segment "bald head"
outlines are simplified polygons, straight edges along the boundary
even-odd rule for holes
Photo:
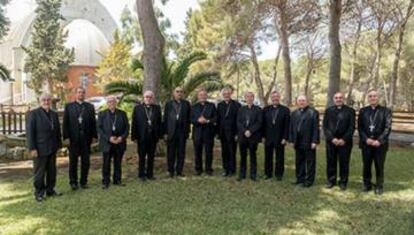
[[[368,103],[372,106],[377,106],[379,102],[379,94],[377,90],[370,90],[367,95],[368,99]]]
[[[299,95],[296,100],[297,106],[300,108],[304,108],[308,106],[308,100],[307,96],[303,95]]]
[[[342,106],[344,103],[344,97],[343,93],[339,92],[336,92],[333,97],[334,104],[337,106]]]
[[[154,100],[154,93],[150,90],[146,90],[143,94],[144,99],[144,103],[147,105],[153,104]]]

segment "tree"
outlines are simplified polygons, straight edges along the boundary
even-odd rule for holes
[[[0,0],[0,41],[1,43],[1,39],[7,34],[9,27],[8,29],[9,23],[10,23],[8,18],[5,15],[4,9],[3,8],[8,2],[8,0]],[[10,72],[4,65],[0,64],[0,80],[5,81],[13,80],[12,79],[10,73]]]
[[[103,59],[99,62],[98,67],[96,74],[99,82],[97,83],[99,88],[111,82],[122,81],[132,77],[132,73],[128,66],[131,59],[131,54],[130,52],[132,47],[128,37],[122,39],[117,29],[114,33],[114,39],[109,50],[102,54]]]
[[[23,47],[23,49],[27,55],[25,62],[25,71],[31,74],[31,78],[28,84],[37,94],[42,93],[42,88],[49,93],[54,93],[57,84],[68,81],[66,73],[70,63],[74,61],[74,50],[65,48],[64,44],[68,33],[63,33],[61,22],[63,18],[60,12],[61,4],[61,0],[37,0],[36,17],[33,24],[33,31],[31,35],[32,40],[29,47]]]
[[[214,71],[208,71],[198,72],[194,74],[190,74],[190,67],[196,63],[207,59],[206,53],[200,52],[194,52],[183,59],[176,63],[173,61],[168,61],[164,56],[163,61],[163,67],[161,71],[161,81],[159,101],[162,105],[168,100],[173,89],[178,86],[182,87],[186,97],[190,96],[194,97],[196,89],[202,87],[210,91],[215,91],[222,88],[223,84],[218,72]],[[136,97],[141,97],[144,88],[141,84],[142,74],[138,72],[146,69],[141,61],[137,59],[133,59],[130,65],[130,69],[135,72],[136,75],[132,81],[118,81],[110,83],[105,86],[105,93],[110,94],[122,94],[122,98],[126,98],[126,101],[136,101]]]
[[[342,10],[342,0],[329,0],[329,33],[330,57],[329,80],[327,99],[327,106],[333,105],[333,99],[334,94],[340,90],[341,68],[341,59],[342,61],[341,52],[341,46],[339,37],[340,25]]]
[[[279,37],[279,42],[282,48],[282,56],[284,68],[284,87],[285,91],[284,98],[284,102],[288,105],[292,104],[292,74],[290,53],[291,49],[290,40],[295,34],[313,31],[321,19],[319,6],[317,1],[307,0],[268,0],[264,2],[263,10],[264,8],[266,12],[270,10],[270,15],[274,22],[277,33]]]
[[[407,23],[414,11],[413,7],[414,5],[414,0],[411,0],[408,5],[405,13],[403,10],[403,4],[398,5],[397,10],[397,17],[399,22],[398,29],[398,35],[397,46],[396,46],[394,58],[390,84],[389,89],[389,106],[392,110],[396,102],[397,83],[398,77],[399,65],[403,42]]]
[[[383,54],[383,48],[393,34],[395,26],[395,4],[399,4],[392,0],[366,0],[368,7],[368,9],[372,17],[371,22],[372,28],[376,30],[375,45],[376,45],[375,52],[375,60],[371,70],[370,75],[368,79],[368,83],[371,84],[371,88],[378,89],[378,85],[380,78],[380,72],[381,62]]]
[[[143,41],[144,45],[143,58],[143,64],[145,68],[144,73],[144,90],[152,90],[158,99],[159,93],[160,82],[161,76],[161,72],[163,67],[163,63],[164,49],[165,40],[159,28],[157,20],[154,13],[153,2],[148,0],[136,0],[137,5],[138,17],[142,33]]]

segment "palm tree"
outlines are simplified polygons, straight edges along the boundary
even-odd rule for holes
[[[207,55],[202,52],[194,52],[178,62],[168,61],[164,56],[163,61],[163,66],[161,76],[161,82],[159,102],[163,104],[168,100],[173,89],[178,86],[182,86],[186,97],[193,96],[196,89],[202,87],[209,91],[215,91],[220,89],[223,87],[223,83],[218,72],[214,71],[206,71],[189,75],[190,66],[195,63],[207,59]],[[105,86],[104,93],[111,94],[121,94],[121,98],[125,101],[129,101],[134,98],[142,96],[142,71],[144,68],[142,62],[136,58],[131,61],[130,68],[134,73],[134,77],[129,81],[121,81],[113,82]]]
[[[0,80],[5,81],[12,81],[13,79],[11,78],[10,71],[2,64],[0,64]]]

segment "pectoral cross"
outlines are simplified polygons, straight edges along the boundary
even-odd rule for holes
[[[370,132],[373,132],[375,128],[375,125],[371,124],[370,126],[369,124],[369,128]]]
[[[80,115],[78,119],[79,124],[82,124],[83,120],[83,119]]]

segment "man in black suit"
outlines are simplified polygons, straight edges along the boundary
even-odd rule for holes
[[[144,103],[136,105],[133,112],[132,116],[132,120],[131,139],[137,143],[138,154],[139,158],[138,165],[138,176],[143,182],[147,179],[151,180],[155,179],[153,174],[154,162],[154,158],[156,146],[161,135],[161,110],[160,106],[154,103],[154,93],[151,91],[145,91],[143,95],[144,97]]]
[[[180,177],[183,177],[183,170],[185,157],[186,145],[186,141],[189,136],[191,120],[190,121],[191,106],[189,102],[183,98],[184,92],[181,87],[176,87],[173,93],[173,100],[169,101],[165,106],[164,115],[164,119],[163,124],[166,137],[165,137],[167,144],[167,152],[168,170],[170,177],[174,177],[175,174]]]
[[[271,96],[272,104],[264,108],[263,117],[264,117],[263,124],[263,134],[265,141],[264,145],[265,155],[265,171],[266,179],[271,179],[273,176],[273,160],[274,152],[276,153],[275,166],[275,176],[278,181],[282,180],[284,172],[284,164],[285,144],[287,143],[289,131],[290,111],[287,107],[280,104],[280,94],[276,91],[272,91]]]
[[[122,160],[126,147],[126,142],[129,132],[129,125],[126,113],[124,111],[117,109],[117,100],[115,96],[108,96],[107,101],[108,109],[101,111],[98,115],[97,129],[99,136],[99,143],[100,149],[103,153],[102,183],[103,185],[103,189],[109,188],[111,167],[111,159],[113,159],[114,170],[113,177],[113,185],[124,186],[126,185],[122,183]]]
[[[52,97],[48,94],[45,93],[40,96],[40,107],[31,111],[28,115],[26,126],[26,144],[32,158],[34,158],[34,168],[33,166],[34,177],[35,199],[40,202],[44,200],[46,195],[49,196],[58,196],[63,195],[55,190],[57,169],[56,171],[56,153],[62,146],[60,125],[58,115],[55,111],[51,110]]]
[[[203,171],[203,160],[202,162],[203,149],[205,152],[205,168],[207,175],[213,175],[212,161],[213,163],[213,150],[214,144],[215,128],[217,116],[215,105],[207,100],[208,95],[206,90],[202,89],[197,92],[198,102],[192,106],[191,111],[191,121],[193,125],[192,137],[194,142],[195,162],[195,170],[197,175],[201,175]]]
[[[241,106],[239,102],[231,99],[231,96],[233,92],[232,88],[228,87],[224,87],[221,92],[223,99],[218,105],[217,110],[217,123],[218,135],[221,142],[223,172],[223,176],[233,176],[236,172],[236,154],[237,146],[236,142],[237,134],[237,113]]]
[[[319,113],[316,109],[309,107],[307,97],[303,95],[299,95],[296,101],[298,108],[292,112],[291,116],[289,132],[289,142],[293,144],[295,150],[296,166],[296,174],[297,180],[294,184],[304,187],[309,187],[313,185],[315,179],[316,163],[316,148],[320,141],[319,132]]]
[[[90,157],[91,143],[97,140],[97,138],[95,110],[93,105],[85,101],[85,89],[81,87],[76,89],[76,100],[66,105],[65,108],[63,122],[63,140],[69,139],[69,183],[73,191],[78,189],[78,176],[77,172],[79,155],[81,159],[80,187],[84,189],[87,188],[88,176],[90,165]]]
[[[362,151],[363,163],[363,191],[367,192],[371,190],[373,185],[371,181],[372,175],[371,170],[373,161],[375,166],[376,176],[376,182],[375,193],[379,195],[383,194],[384,172],[384,167],[386,155],[388,150],[389,136],[391,132],[392,120],[392,114],[391,110],[383,106],[379,105],[379,96],[377,90],[372,90],[368,92],[368,98],[369,106],[362,108],[359,113],[358,124],[359,137],[360,137],[359,145]]]
[[[326,109],[323,120],[323,126],[326,142],[327,166],[327,188],[331,188],[335,186],[337,182],[337,169],[338,161],[339,159],[340,174],[339,186],[341,190],[346,190],[348,180],[350,159],[353,143],[353,135],[355,127],[355,110],[344,104],[344,97],[341,92],[337,92],[333,97],[334,105]]]
[[[253,104],[254,100],[254,92],[247,92],[245,95],[245,99],[247,104],[239,109],[237,116],[238,138],[239,142],[240,154],[241,158],[240,165],[240,170],[239,181],[240,181],[246,178],[247,158],[247,151],[249,151],[250,159],[250,176],[253,181],[256,181],[257,171],[257,159],[256,154],[258,143],[262,140],[261,131],[263,118],[262,111],[260,107]]]

